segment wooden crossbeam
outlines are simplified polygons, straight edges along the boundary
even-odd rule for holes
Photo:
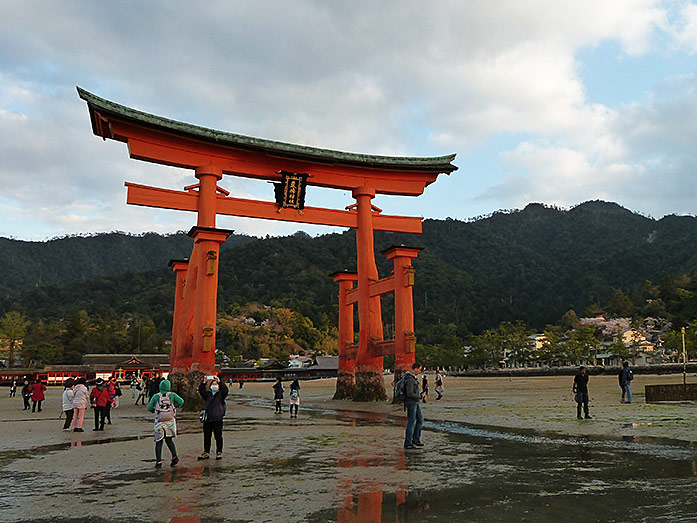
[[[394,276],[393,275],[370,283],[369,288],[370,296],[373,297],[382,295],[390,292],[394,292],[395,282]],[[358,299],[358,288],[356,287],[347,291],[346,296],[347,303],[348,305],[357,303]]]
[[[340,210],[311,207],[305,207],[302,212],[288,208],[279,209],[276,203],[227,197],[223,195],[218,195],[216,201],[216,210],[218,214],[293,222],[355,228],[357,227],[357,212],[353,210]],[[194,191],[181,191],[158,188],[128,182],[124,183],[128,189],[127,204],[190,211],[194,212],[198,210],[198,193]],[[420,234],[422,230],[422,218],[375,214],[373,214],[373,229],[378,230]]]

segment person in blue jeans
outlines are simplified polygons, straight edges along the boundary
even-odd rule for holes
[[[416,376],[421,373],[422,368],[420,364],[414,363],[411,371],[406,371],[404,379],[404,389],[405,395],[404,406],[407,413],[407,421],[404,445],[404,449],[415,449],[419,447],[423,447],[421,440],[421,433],[424,421],[420,403],[420,392],[418,380]]]
[[[631,404],[632,402],[631,386],[631,382],[633,378],[633,374],[629,367],[629,361],[623,361],[622,368],[619,374],[619,384],[622,391],[622,395],[621,402]],[[625,394],[626,396],[626,402],[625,399]]]

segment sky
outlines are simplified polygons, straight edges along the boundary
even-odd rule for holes
[[[401,156],[439,156],[456,152],[457,172],[441,176],[419,197],[379,196],[373,202],[387,214],[467,220],[503,209],[521,208],[532,202],[568,208],[589,200],[607,200],[652,217],[697,213],[697,3],[687,1],[599,0],[391,1],[175,1],[0,1],[0,236],[36,242],[66,235],[115,231],[172,233],[196,225],[193,213],[125,205],[126,181],[179,190],[196,182],[191,171],[130,160],[126,145],[93,136],[86,104],[77,97],[76,85],[117,103],[188,123],[244,135],[351,152]],[[219,216],[217,226],[256,236],[335,232],[332,228]],[[236,197],[273,200],[270,184],[226,175],[219,184]],[[353,203],[350,192],[309,187],[306,205],[341,209]]]

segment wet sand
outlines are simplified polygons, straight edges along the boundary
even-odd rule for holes
[[[176,444],[182,462],[175,468],[168,467],[169,453],[164,449],[165,468],[155,471],[151,415],[133,403],[128,390],[105,432],[92,432],[92,418],[87,415],[84,434],[61,431],[62,421],[57,419],[61,389],[50,388],[42,414],[22,411],[20,398],[0,397],[0,470],[4,479],[0,497],[0,519],[8,521],[98,521],[370,521],[421,520],[498,521],[506,514],[522,521],[553,521],[557,516],[555,503],[525,505],[525,498],[511,503],[523,485],[534,484],[533,492],[552,491],[548,499],[574,503],[578,472],[567,462],[569,453],[596,463],[587,473],[601,483],[616,472],[603,464],[629,456],[638,474],[651,476],[653,470],[663,485],[684,485],[694,492],[697,458],[692,445],[697,439],[697,403],[645,405],[642,386],[654,383],[682,383],[682,376],[641,376],[633,381],[633,405],[621,404],[616,377],[591,377],[590,385],[592,420],[576,420],[570,378],[446,378],[444,399],[435,402],[435,393],[423,407],[427,424],[424,434],[425,449],[405,453],[402,449],[404,416],[401,406],[332,401],[335,380],[302,381],[300,418],[289,420],[286,401],[284,415],[274,415],[270,383],[246,384],[243,389],[231,388],[225,425],[223,460],[197,461],[202,445],[201,428],[194,413],[180,413]],[[626,487],[610,494],[613,504],[624,495],[636,504],[636,491]],[[608,508],[595,519],[585,514],[584,521],[623,521]],[[535,477],[536,463],[545,464],[558,479]],[[691,497],[675,501],[680,510],[696,503]],[[642,469],[646,460],[657,460],[648,473]],[[522,476],[511,483],[520,458]],[[660,502],[646,498],[646,507],[660,506]],[[620,478],[610,484],[622,485],[633,478]]]

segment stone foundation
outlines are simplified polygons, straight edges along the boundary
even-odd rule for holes
[[[355,379],[355,388],[353,394],[353,400],[362,402],[377,401],[386,401],[387,397],[384,386],[383,377],[382,373],[374,372],[357,372]]]
[[[687,384],[653,385],[645,385],[645,402],[650,403],[665,401],[686,401],[697,400],[697,383],[690,383]]]
[[[336,391],[333,397],[334,400],[352,399],[354,394],[355,386],[355,382],[353,374],[345,373],[339,373],[337,378]]]
[[[205,379],[205,374],[199,371],[194,371],[187,374],[179,373],[169,374],[168,378],[172,385],[172,391],[181,396],[184,400],[184,404],[181,410],[198,412],[204,408],[204,402],[198,391],[198,387],[201,381]]]

